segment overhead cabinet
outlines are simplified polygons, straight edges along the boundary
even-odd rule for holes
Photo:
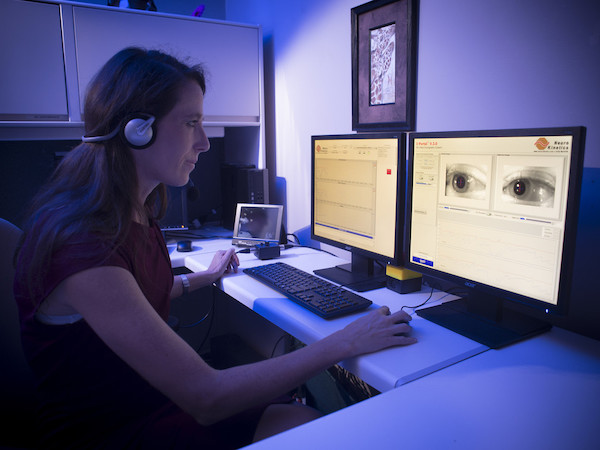
[[[60,13],[59,5],[13,0],[3,0],[0,16],[0,59],[2,66],[0,73],[0,121],[69,121],[68,113]]]
[[[207,90],[204,107],[207,127],[217,129],[231,127],[258,127],[262,136],[263,95],[262,82],[262,34],[259,26],[167,14],[51,0],[40,1],[2,0],[2,13],[0,17],[0,34],[3,44],[0,48],[3,69],[0,73],[0,139],[16,129],[24,127],[43,128],[74,128],[78,134],[83,125],[83,104],[87,87],[92,77],[109,58],[121,49],[130,46],[138,46],[163,50],[192,64],[203,64],[207,74]],[[29,130],[29,134],[40,134],[39,130]]]
[[[232,123],[258,123],[260,119],[260,39],[258,27],[203,21],[193,18],[173,16],[166,17],[130,11],[97,9],[82,7],[74,7],[73,14],[79,93],[79,98],[83,101],[86,86],[102,64],[119,50],[128,46],[160,49],[195,64],[202,64],[206,67],[208,78],[204,109],[207,122]]]

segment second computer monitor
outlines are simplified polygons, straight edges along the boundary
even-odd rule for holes
[[[372,133],[360,134],[312,136],[311,238],[350,251],[352,255],[352,263],[314,272],[337,283],[362,291],[385,286],[385,263],[401,264],[404,223],[405,167],[405,135],[401,133]]]
[[[548,313],[565,314],[570,295],[570,282],[574,264],[574,254],[586,128],[580,127],[413,133],[409,136],[409,165],[407,239],[407,266],[411,269],[459,286],[463,299],[419,311],[420,315],[491,347],[499,347],[549,329],[549,325],[529,317],[537,309]],[[519,314],[504,305],[517,303],[527,307],[528,314]]]

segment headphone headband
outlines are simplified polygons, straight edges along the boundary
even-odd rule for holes
[[[120,124],[119,126],[109,133],[109,134],[101,136],[83,136],[82,138],[82,142],[91,143],[95,143],[105,141],[111,139],[119,133],[120,129]]]

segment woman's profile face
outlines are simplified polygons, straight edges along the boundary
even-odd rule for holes
[[[202,124],[203,118],[203,100],[204,96],[201,88],[195,81],[187,80],[181,87],[177,101],[173,109],[156,123],[156,141],[149,147],[142,150],[133,150],[139,179],[140,187],[149,193],[154,187],[160,183],[172,186],[183,186],[188,182],[190,173],[195,167],[199,154],[208,150],[210,145]]]

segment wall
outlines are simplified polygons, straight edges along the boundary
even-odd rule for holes
[[[582,125],[588,128],[582,198],[569,317],[553,319],[555,324],[600,339],[597,321],[600,316],[600,305],[594,283],[596,267],[589,264],[600,251],[600,241],[597,236],[600,201],[600,4],[596,0],[488,0],[421,0],[418,50],[417,131],[540,127]],[[310,219],[310,136],[316,134],[351,133],[351,46],[350,9],[366,2],[351,0],[288,0],[227,0],[227,20],[262,24],[264,43],[267,164],[272,174],[277,176],[277,192],[270,195],[286,205],[288,232],[306,232]]]
[[[453,0],[420,0],[417,107],[417,131],[464,129],[516,128],[544,126],[584,125],[588,129],[585,167],[600,167],[600,86],[600,4],[595,0],[550,1],[546,0]],[[288,231],[298,230],[309,225],[310,215],[310,136],[314,134],[351,133],[351,50],[350,9],[366,2],[351,0],[291,0],[284,2],[273,0],[227,0],[227,20],[262,24],[265,43],[265,65],[268,168],[280,178],[280,186],[284,186]]]

